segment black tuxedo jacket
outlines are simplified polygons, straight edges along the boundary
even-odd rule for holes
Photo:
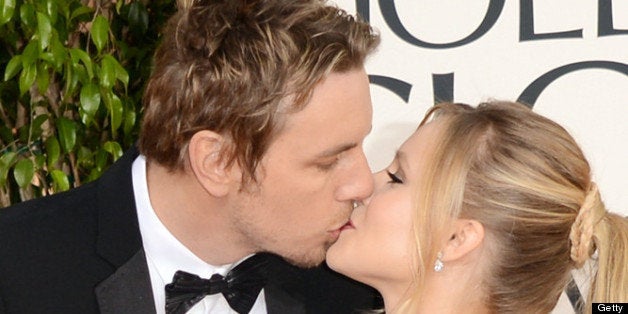
[[[138,153],[134,147],[112,166],[100,179],[67,192],[18,204],[12,207],[0,209],[0,313],[155,313],[151,286],[137,219],[131,176],[131,166]],[[306,270],[296,268],[277,257],[272,259],[271,278],[265,290],[268,313],[352,313],[357,309],[370,309],[381,304],[381,300],[374,290],[334,273],[324,266]]]

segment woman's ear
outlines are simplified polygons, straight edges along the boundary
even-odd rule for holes
[[[464,219],[457,219],[454,223],[450,237],[442,251],[442,256],[441,260],[444,262],[456,260],[464,257],[482,244],[485,234],[484,226],[478,220]]]
[[[190,167],[200,185],[210,194],[217,197],[222,197],[229,193],[229,189],[233,186],[234,171],[238,171],[237,167],[229,167],[227,164],[228,156],[224,155],[228,152],[227,145],[230,145],[223,136],[217,133],[207,130],[203,130],[194,134],[190,140],[188,147]]]

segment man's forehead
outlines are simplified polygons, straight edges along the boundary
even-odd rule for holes
[[[280,110],[275,118],[280,124],[276,131],[271,147],[282,147],[281,150],[310,158],[333,156],[361,145],[364,139],[370,132],[372,128],[372,111],[368,89],[368,81],[364,72],[355,70],[347,73],[333,73],[327,76],[325,80],[318,83],[309,100],[300,110],[289,112]]]

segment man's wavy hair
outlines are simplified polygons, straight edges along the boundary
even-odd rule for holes
[[[164,31],[163,40],[154,57],[154,68],[144,95],[145,112],[139,142],[139,149],[150,161],[154,161],[173,171],[184,169],[189,140],[197,131],[210,130],[226,137],[230,144],[222,156],[230,166],[235,160],[243,168],[243,181],[256,180],[255,170],[281,123],[278,112],[296,112],[306,105],[315,86],[331,72],[345,72],[362,67],[366,58],[379,43],[379,37],[367,23],[358,20],[344,11],[321,0],[184,0],[179,2],[179,10],[168,22]]]

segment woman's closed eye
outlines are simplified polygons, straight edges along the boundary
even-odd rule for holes
[[[397,176],[398,175],[392,173],[389,171],[387,171],[387,173],[390,179],[389,183],[394,184],[399,184],[404,182]]]

